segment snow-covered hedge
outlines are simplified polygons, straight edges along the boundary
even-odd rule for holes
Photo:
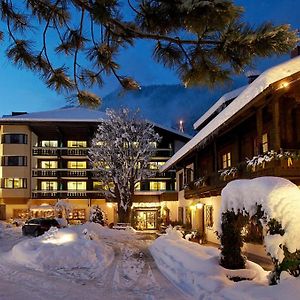
[[[250,217],[256,214],[259,205],[264,212],[264,216],[261,220],[264,226],[268,227],[264,242],[267,251],[271,256],[274,262],[278,264],[280,270],[288,253],[296,253],[300,248],[300,217],[300,190],[296,185],[286,179],[275,177],[261,177],[250,180],[236,180],[229,183],[222,191],[222,196],[221,219],[226,212],[234,212],[237,216],[238,214],[247,215]],[[218,229],[219,235],[222,235],[222,223],[221,221]],[[279,227],[274,231],[275,226]],[[274,229],[270,228],[271,224]]]

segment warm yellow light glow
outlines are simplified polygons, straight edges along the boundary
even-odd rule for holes
[[[282,88],[285,88],[289,86],[289,83],[287,82],[282,82],[281,85]]]
[[[195,205],[191,205],[190,208],[192,211],[196,209],[196,206]]]
[[[113,203],[106,203],[107,207],[112,208],[113,207]]]
[[[57,233],[53,236],[47,237],[46,239],[42,240],[42,243],[48,243],[52,244],[59,245],[71,242],[75,240],[75,237],[76,235],[72,233]]]
[[[197,209],[202,209],[203,208],[203,204],[201,203],[197,203],[196,206]]]

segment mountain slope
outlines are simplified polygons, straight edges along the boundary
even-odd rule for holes
[[[241,80],[239,81],[229,87],[225,87],[212,90],[203,87],[189,88],[185,88],[180,85],[155,85],[142,87],[141,91],[136,91],[124,92],[116,91],[104,97],[101,110],[105,110],[107,108],[130,107],[132,109],[140,109],[143,116],[144,117],[150,120],[168,127],[178,129],[179,120],[183,120],[186,133],[193,134],[192,124],[216,102],[224,93],[229,91],[242,85]]]

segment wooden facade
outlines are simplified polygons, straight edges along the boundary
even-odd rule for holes
[[[185,199],[206,197],[220,195],[222,189],[229,181],[239,178],[252,178],[262,176],[277,176],[286,178],[300,186],[300,72],[290,77],[278,82],[260,94],[215,132],[199,143],[196,148],[176,164],[177,170],[184,169],[187,174],[187,165],[193,164],[193,181],[187,181],[189,176],[185,176],[185,184],[184,193]],[[263,162],[254,166],[246,162],[256,156]],[[264,161],[264,157],[272,157],[271,161]]]

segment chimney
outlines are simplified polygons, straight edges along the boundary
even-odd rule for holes
[[[291,57],[292,58],[293,58],[300,55],[300,46],[299,45],[297,46],[292,50],[290,55]]]

